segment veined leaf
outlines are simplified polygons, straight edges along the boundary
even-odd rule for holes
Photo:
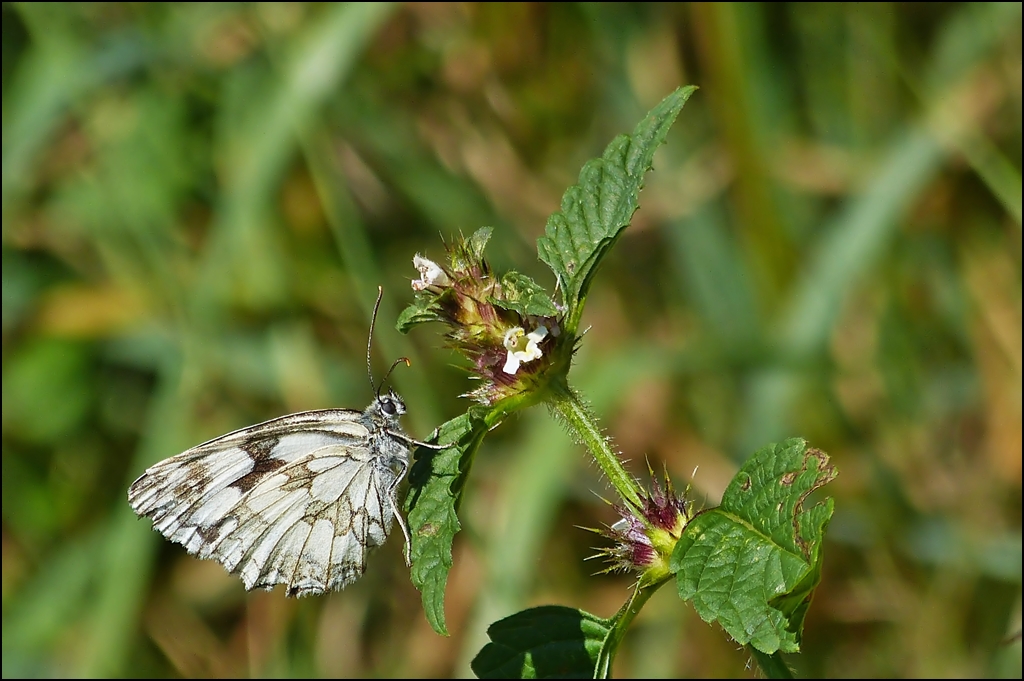
[[[807,448],[806,441],[796,438],[762,448],[745,463],[727,488],[721,506],[699,515],[688,524],[670,559],[680,597],[692,601],[697,612],[707,622],[717,621],[739,644],[750,644],[764,653],[799,651],[804,617],[820,577],[823,534],[834,509],[832,498],[805,509],[806,497],[835,477],[836,471],[823,451]]]
[[[556,317],[560,313],[545,290],[541,286],[525,275],[511,270],[502,277],[501,284],[503,299],[488,298],[490,302],[504,309],[514,311],[525,317],[529,315],[551,317]]]
[[[453,269],[458,270],[470,269],[477,263],[484,260],[484,251],[493,231],[493,227],[480,227],[468,238],[462,242],[462,248],[454,249],[450,254],[451,259],[450,264]]]
[[[441,308],[437,298],[432,296],[418,295],[413,300],[400,314],[396,324],[396,329],[402,333],[407,333],[413,327],[422,323],[438,321],[444,321],[440,314]]]
[[[478,414],[479,410],[472,408],[468,412],[441,425],[432,441],[453,446],[443,450],[431,450],[421,447],[416,452],[415,461],[409,473],[410,489],[404,504],[411,535],[412,581],[421,594],[424,611],[429,622],[437,633],[447,636],[444,608],[444,599],[447,576],[453,563],[452,548],[454,537],[461,528],[457,513],[462,487],[471,459],[487,431],[487,424]]]
[[[666,137],[679,112],[696,87],[688,86],[678,89],[664,99],[640,122],[631,135],[620,135],[610,143],[601,157],[586,163],[580,173],[578,184],[571,186],[563,195],[561,209],[548,219],[544,236],[538,239],[539,258],[551,268],[559,284],[567,310],[565,329],[573,335],[578,327],[584,301],[593,275],[605,254],[630,221],[637,208],[645,174],[652,167],[654,153]]]
[[[550,679],[555,678],[592,678],[603,645],[610,631],[609,621],[570,607],[550,605],[525,610],[493,623],[487,630],[490,640],[470,663],[474,673],[480,678]]]

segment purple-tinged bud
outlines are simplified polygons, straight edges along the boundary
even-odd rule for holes
[[[639,572],[643,581],[648,582],[658,581],[669,574],[669,559],[686,525],[693,517],[692,505],[685,499],[685,492],[677,497],[666,472],[664,489],[652,475],[651,491],[647,494],[641,494],[640,507],[628,503],[615,507],[622,517],[601,534],[616,543],[613,547],[599,549],[599,555],[608,559],[611,564],[607,571],[621,570]]]

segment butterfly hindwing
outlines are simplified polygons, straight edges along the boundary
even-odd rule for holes
[[[366,550],[385,543],[396,511],[394,492],[408,462],[408,439],[397,426],[397,413],[381,413],[382,397],[364,412],[341,409],[301,412],[224,435],[152,466],[129,489],[129,502],[137,514],[153,518],[155,529],[201,558],[213,558],[240,575],[247,589],[287,585],[288,595],[316,594],[347,585],[364,573]]]

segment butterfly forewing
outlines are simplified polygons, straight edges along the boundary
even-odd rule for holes
[[[152,518],[156,530],[200,557],[217,559],[230,571],[240,575],[247,589],[286,584],[288,595],[316,594],[343,587],[363,574],[367,550],[386,542],[396,509],[395,490],[407,468],[409,440],[396,423],[405,407],[394,394],[378,399],[364,412],[341,409],[304,412],[283,417],[219,437],[151,466],[129,489],[128,499],[135,513]]]

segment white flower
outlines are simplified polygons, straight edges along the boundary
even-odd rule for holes
[[[520,364],[532,361],[541,357],[543,353],[539,347],[539,343],[549,334],[545,325],[541,325],[527,335],[521,327],[510,328],[505,334],[503,344],[508,352],[507,358],[502,370],[508,374],[514,374],[518,371]]]
[[[416,254],[413,259],[413,264],[420,273],[420,279],[411,282],[412,290],[419,292],[425,290],[430,287],[445,287],[450,285],[450,280],[442,268],[434,262],[421,256],[420,254]]]

